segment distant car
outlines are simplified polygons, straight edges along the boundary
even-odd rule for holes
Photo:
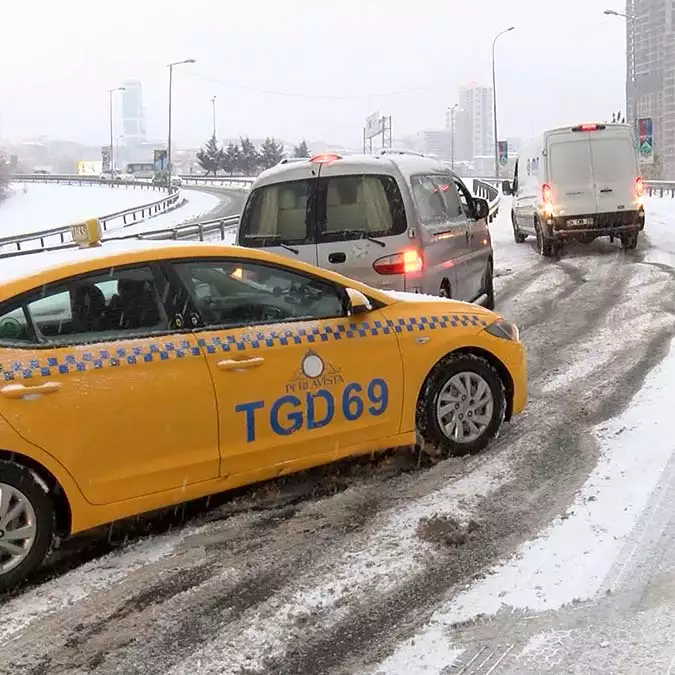
[[[0,591],[13,588],[48,556],[55,536],[63,537],[120,519],[345,458],[427,441],[448,456],[481,451],[497,434],[504,420],[522,411],[526,402],[526,358],[517,327],[485,307],[417,294],[380,291],[327,270],[257,249],[196,242],[136,241],[101,242],[100,224],[92,232],[81,224],[71,230],[74,240],[99,246],[4,256],[0,265]]]
[[[490,208],[486,200],[473,195],[461,178],[440,162],[412,152],[388,150],[378,156],[323,154],[282,163],[261,173],[254,182],[243,211],[237,235],[237,244],[251,248],[259,248],[317,265],[384,290],[410,291],[482,304],[490,309],[494,308],[493,251],[488,223]]]
[[[100,174],[100,180],[105,181],[109,181],[111,180],[123,182],[135,182],[136,178],[133,174],[128,173],[117,170],[113,170],[115,172],[105,171]]]
[[[522,244],[529,235],[535,235],[540,255],[550,257],[560,253],[564,240],[588,243],[599,237],[618,238],[625,250],[636,249],[639,236],[645,225],[644,184],[640,175],[634,135],[630,125],[611,123],[588,123],[548,130],[522,145],[512,181],[503,181],[502,188],[504,194],[513,194],[512,221],[514,240]]]
[[[171,178],[171,186],[174,187],[179,187],[183,185],[183,181],[181,177],[177,175],[172,175]]]

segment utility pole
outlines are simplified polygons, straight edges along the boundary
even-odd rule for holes
[[[497,106],[496,72],[495,63],[495,48],[497,40],[503,35],[514,30],[514,25],[497,34],[494,39],[492,45],[492,74],[493,96],[493,108],[494,140],[494,151],[495,177],[499,179],[499,144],[498,129]]]
[[[215,140],[216,136],[216,96],[214,95],[211,99],[212,106],[213,110],[213,137]]]
[[[168,138],[167,161],[168,182],[167,187],[171,188],[172,164],[171,160],[172,152],[172,89],[173,67],[181,64],[194,63],[196,59],[187,59],[180,61],[168,64],[169,72],[168,113]]]

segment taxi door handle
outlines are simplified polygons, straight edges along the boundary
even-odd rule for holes
[[[62,388],[62,383],[58,382],[47,382],[41,385],[31,386],[27,386],[20,384],[10,384],[5,386],[0,389],[0,394],[6,398],[15,399],[19,399],[31,396],[37,396],[45,394],[57,393]]]
[[[254,357],[254,358],[239,360],[228,359],[217,362],[217,367],[222,370],[237,370],[250,368],[259,366],[264,363],[264,357]]]

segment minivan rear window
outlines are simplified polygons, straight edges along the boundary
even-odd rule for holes
[[[291,244],[313,243],[313,212],[315,179],[306,179],[258,187],[253,190],[242,215],[239,238],[241,245],[255,247],[275,246],[280,243]]]
[[[587,137],[579,137],[579,140],[570,141],[552,142],[549,149],[551,178],[554,183],[562,185],[591,185],[593,180],[590,145]]]
[[[259,187],[252,191],[243,213],[239,230],[239,244],[249,247],[269,247],[281,244],[296,245],[372,237],[382,237],[404,233],[407,228],[406,212],[401,192],[395,179],[388,175],[353,174],[292,181]]]
[[[347,238],[356,238],[364,236],[380,237],[404,233],[407,228],[405,209],[402,196],[396,181],[392,176],[363,174],[357,175],[333,176],[320,178],[318,210],[319,218],[319,241],[337,241]]]

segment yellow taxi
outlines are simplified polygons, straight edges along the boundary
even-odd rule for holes
[[[495,437],[503,421],[522,410],[526,401],[526,364],[518,329],[495,313],[476,305],[428,296],[380,291],[329,271],[257,250],[207,243],[136,240],[100,242],[100,228],[92,223],[72,230],[81,247],[6,257],[0,261],[0,590],[14,586],[43,562],[56,536],[63,537],[122,518],[355,455],[427,441],[453,456],[479,451]]]

